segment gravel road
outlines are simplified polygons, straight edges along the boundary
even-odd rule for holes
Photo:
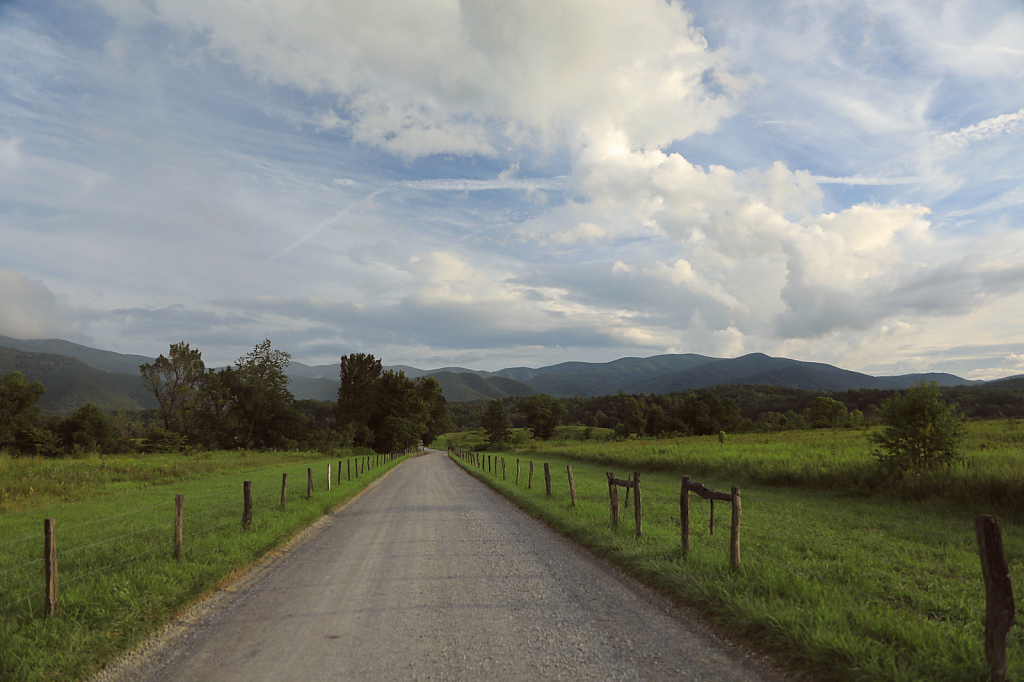
[[[678,680],[772,682],[784,679],[742,648],[717,639],[706,626],[534,520],[462,470],[441,451],[430,451],[397,467],[360,496],[239,581],[187,613],[146,646],[95,678],[97,682],[157,681],[348,680],[465,680],[469,681],[598,680]]]

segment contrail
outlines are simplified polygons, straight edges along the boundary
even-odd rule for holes
[[[380,194],[383,190],[377,190],[341,210],[334,216],[330,219],[324,221],[318,226],[308,233],[270,258],[271,261],[275,260],[308,241],[329,226],[338,222],[347,216],[351,210],[369,200]]]

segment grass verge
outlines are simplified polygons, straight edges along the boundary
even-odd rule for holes
[[[612,527],[605,471],[613,468],[605,461],[594,463],[554,456],[506,455],[506,478],[502,478],[499,453],[483,453],[493,457],[491,471],[460,461],[463,467],[527,511],[680,603],[698,608],[728,634],[770,655],[787,670],[823,681],[980,681],[989,679],[983,646],[984,590],[973,530],[973,513],[941,499],[919,501],[750,483],[707,475],[699,480],[720,491],[742,483],[742,571],[729,570],[729,504],[716,504],[713,535],[709,533],[710,504],[691,495],[691,553],[684,558],[680,548],[679,475],[647,470],[642,473],[644,534],[637,539],[630,512],[622,513],[619,527]],[[1024,585],[1024,530],[1019,523],[1003,521],[1004,541],[1014,584]],[[1024,627],[1010,629],[1008,680],[1024,680]],[[566,466],[572,465],[579,505],[571,506]],[[542,463],[550,464],[554,494],[546,496]],[[531,488],[527,481],[530,458],[535,463]],[[516,456],[521,461],[520,481],[516,482]],[[631,469],[620,468],[616,473],[622,479]]]
[[[60,495],[48,495],[46,501],[26,503],[20,511],[0,514],[0,679],[9,682],[86,679],[114,658],[138,645],[191,603],[357,494],[404,459],[374,461],[365,457],[323,459],[323,455],[283,453],[259,455],[237,453],[215,453],[205,461],[220,461],[196,475],[173,476],[173,485],[153,485],[151,462],[134,462],[137,478],[95,481],[91,492],[76,492],[73,501],[62,501]],[[57,519],[59,591],[58,612],[50,618],[43,615],[42,520]],[[172,559],[174,495],[185,495],[182,558]],[[242,530],[243,481],[252,481],[254,515],[249,529]],[[307,500],[308,469],[314,472],[314,492]],[[281,509],[282,476],[288,474],[285,508]],[[75,468],[76,460],[50,462],[53,467]],[[356,477],[354,469],[358,460],[362,472]],[[331,469],[331,488],[328,492],[328,465]]]

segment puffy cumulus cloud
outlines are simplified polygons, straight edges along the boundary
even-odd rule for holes
[[[213,52],[231,59],[255,77],[275,83],[338,96],[336,108],[316,115],[320,128],[344,127],[355,139],[410,158],[437,153],[494,155],[499,143],[561,143],[568,136],[574,145],[601,144],[607,136],[621,134],[632,147],[658,147],[700,131],[709,131],[734,110],[733,97],[744,85],[726,70],[722,54],[709,49],[704,38],[680,3],[651,0],[623,3],[616,0],[475,0],[471,2],[396,0],[369,3],[353,0],[325,3],[318,0],[264,0],[209,3],[201,0],[97,0],[112,14],[137,22],[141,16],[197,33]]]
[[[75,323],[83,321],[82,311],[74,310],[51,292],[42,282],[31,280],[12,269],[0,268],[0,335],[21,339],[39,339],[58,338],[81,342],[88,338],[75,328]]]

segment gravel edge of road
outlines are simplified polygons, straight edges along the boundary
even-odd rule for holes
[[[288,560],[295,551],[318,534],[333,521],[334,516],[381,482],[395,471],[397,466],[370,483],[364,489],[309,525],[283,544],[271,550],[246,568],[227,578],[210,593],[198,599],[138,646],[113,660],[92,676],[86,682],[128,682],[144,671],[162,667],[165,661],[172,657],[174,648],[183,643],[211,618],[229,608],[232,602],[243,596],[246,590],[257,584]]]

